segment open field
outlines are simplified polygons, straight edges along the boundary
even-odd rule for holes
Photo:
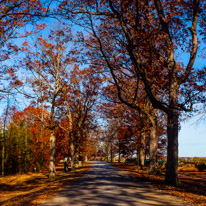
[[[162,175],[156,176],[152,175],[148,175],[148,174],[147,170],[139,170],[136,165],[126,165],[123,163],[114,163],[112,164],[119,167],[123,170],[128,172],[132,175],[138,178],[142,181],[143,181],[147,182],[151,184],[160,191],[165,192],[166,192],[173,195],[178,196],[184,201],[189,203],[192,205],[197,206],[202,206],[206,205],[206,170],[202,172],[198,172],[198,170],[194,167],[180,167],[179,170],[179,184],[177,187],[169,186],[164,184],[164,169]]]
[[[71,172],[65,173],[63,171],[63,164],[60,164],[57,168],[57,174],[55,178],[51,180],[48,177],[48,170],[43,173],[36,173],[38,174],[33,173],[29,174],[17,175],[7,176],[3,178],[0,178],[0,205],[4,206],[29,205],[29,206],[36,205],[40,203],[45,199],[52,197],[53,193],[62,188],[66,185],[66,186],[74,184],[75,179],[80,177],[86,172],[88,168],[90,163],[85,163],[84,166]]]

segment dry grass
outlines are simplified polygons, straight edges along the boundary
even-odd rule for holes
[[[147,170],[139,170],[136,165],[125,165],[122,163],[113,163],[113,165],[120,167],[123,171],[127,171],[128,172],[132,175],[142,180],[151,184],[161,192],[166,192],[175,196],[176,196],[180,197],[183,201],[187,202],[194,206],[206,206],[206,172],[198,172],[196,168],[192,167],[185,167],[179,168],[179,172],[178,177],[179,183],[177,187],[171,186],[166,185],[164,182],[164,174],[160,176],[148,175],[148,174]]]
[[[28,205],[32,206],[33,205],[37,205],[46,199],[52,197],[53,193],[62,188],[66,186],[74,184],[74,180],[82,176],[86,172],[88,168],[90,163],[86,163],[83,167],[71,172],[63,173],[63,165],[59,165],[57,168],[57,174],[55,178],[51,179],[48,178],[48,173],[41,173],[35,174],[35,173],[20,175],[7,176],[3,178],[0,178],[0,205],[5,206]]]

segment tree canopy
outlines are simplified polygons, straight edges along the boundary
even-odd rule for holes
[[[73,170],[78,161],[92,155],[103,154],[108,155],[110,149],[112,159],[112,148],[121,157],[137,155],[140,167],[144,167],[145,157],[149,158],[149,173],[155,172],[160,157],[165,154],[165,145],[167,145],[167,166],[165,180],[168,184],[177,185],[178,149],[178,134],[181,118],[186,113],[192,114],[199,111],[201,106],[205,107],[205,65],[194,64],[201,58],[205,59],[206,3],[202,0],[188,0],[182,1],[166,0],[149,0],[145,1],[135,0],[63,0],[50,2],[18,0],[20,1],[2,1],[0,5],[1,9],[0,18],[1,27],[0,38],[0,59],[2,66],[0,77],[1,93],[3,99],[5,91],[14,94],[16,90],[31,103],[25,109],[15,111],[15,118],[7,113],[13,105],[8,105],[4,115],[9,121],[2,120],[2,128],[1,145],[2,171],[7,160],[4,152],[9,148],[10,138],[14,138],[16,143],[12,147],[20,146],[20,151],[24,153],[26,160],[33,158],[28,155],[35,151],[29,152],[33,146],[34,139],[45,139],[46,149],[50,143],[50,153],[42,153],[42,161],[47,161],[50,155],[50,177],[55,176],[55,166],[57,157],[67,156],[71,157],[71,166]],[[93,141],[96,135],[102,142],[95,151]],[[23,45],[16,44],[13,40],[20,37],[24,39]],[[41,132],[34,135],[32,127],[36,127],[36,121]],[[26,117],[27,110],[33,110],[32,117]],[[101,144],[105,144],[105,152],[100,152]],[[15,63],[7,63],[12,57],[16,58]],[[28,25],[33,25],[32,29],[27,30]],[[5,90],[10,85],[12,89]]]

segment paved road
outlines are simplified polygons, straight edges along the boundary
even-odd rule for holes
[[[150,206],[155,205],[162,206],[162,205],[166,206],[185,205],[184,203],[174,197],[165,194],[159,193],[150,186],[137,180],[134,178],[129,176],[125,173],[107,163],[99,162],[95,162],[87,174],[78,180],[74,186],[67,187],[55,194],[53,198],[46,201],[42,206],[138,206],[136,205],[143,206],[148,205]]]

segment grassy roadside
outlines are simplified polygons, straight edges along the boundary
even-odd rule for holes
[[[190,205],[197,206],[206,206],[206,172],[198,172],[196,168],[179,168],[179,184],[177,187],[169,186],[164,183],[164,174],[159,176],[152,175],[148,175],[148,171],[146,170],[139,170],[136,165],[126,165],[123,163],[113,163],[114,166],[116,166],[132,175],[138,178],[142,181],[146,182],[150,184],[159,191],[161,192],[168,193],[175,196],[179,197],[185,202],[190,203]]]
[[[29,174],[17,175],[7,176],[3,178],[0,178],[0,205],[4,206],[8,206],[27,205],[31,206],[40,204],[42,201],[53,196],[54,192],[55,192],[62,188],[66,186],[72,185],[76,179],[84,175],[87,171],[89,167],[92,163],[88,162],[83,164],[84,166],[71,172],[65,173],[63,171],[63,165],[59,165],[57,168],[57,173],[56,177],[51,180],[48,177],[48,173],[36,173],[38,174],[33,173]]]

